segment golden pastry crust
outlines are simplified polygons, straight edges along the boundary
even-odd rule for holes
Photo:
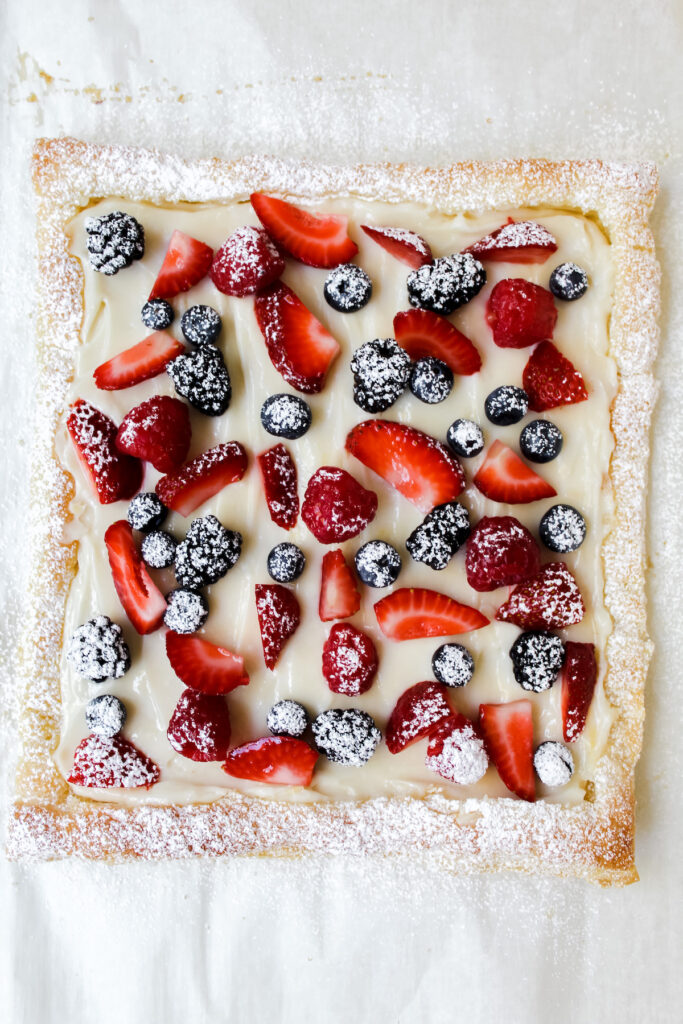
[[[646,631],[644,519],[649,423],[657,389],[651,371],[656,353],[659,275],[648,219],[658,187],[653,165],[630,167],[599,162],[503,161],[427,169],[403,165],[367,165],[339,168],[262,159],[186,161],[149,151],[94,146],[71,139],[38,141],[34,154],[41,292],[38,345],[37,405],[43,410],[37,425],[32,482],[36,560],[31,576],[34,583],[21,657],[25,699],[16,799],[9,835],[9,853],[15,857],[157,858],[231,854],[301,855],[316,852],[403,856],[459,873],[505,869],[579,876],[604,884],[626,884],[638,879],[634,864],[634,769],[641,747],[645,677],[652,647]],[[544,205],[580,212],[597,219],[612,245],[616,274],[609,338],[620,384],[611,412],[615,447],[609,471],[617,515],[604,545],[605,602],[615,624],[607,646],[606,694],[617,713],[589,798],[577,806],[503,799],[456,801],[433,795],[423,798],[381,798],[349,803],[288,803],[231,795],[210,804],[123,807],[74,796],[52,761],[60,729],[59,663],[66,598],[77,567],[77,546],[58,543],[72,494],[72,480],[55,459],[54,438],[70,378],[83,310],[81,267],[68,251],[66,221],[96,198],[113,195],[156,203],[235,201],[258,189],[301,200],[346,195],[389,201],[414,200],[447,212]]]

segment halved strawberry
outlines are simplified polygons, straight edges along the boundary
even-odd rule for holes
[[[414,232],[400,228],[361,225],[363,231],[391,255],[413,269],[417,269],[422,266],[432,262],[433,258],[430,246],[421,236]]]
[[[296,526],[299,512],[299,503],[297,487],[298,480],[296,466],[287,448],[280,443],[258,455],[257,460],[261,472],[264,490],[271,520],[279,526],[288,530]]]
[[[454,500],[465,487],[465,476],[459,463],[444,445],[425,433],[404,424],[388,420],[371,419],[362,422],[352,429],[346,438],[346,450],[397,490],[423,512],[429,512],[436,505]]]
[[[397,754],[408,746],[429,734],[436,724],[454,714],[448,701],[446,687],[433,681],[418,682],[406,690],[399,698],[387,722],[385,738],[388,749],[393,754]]]
[[[331,691],[346,696],[359,696],[371,688],[378,666],[378,655],[374,644],[369,636],[349,623],[338,623],[333,625],[323,647],[322,660],[322,672]]]
[[[180,697],[170,720],[167,732],[169,742],[175,751],[188,759],[198,762],[222,761],[228,754],[230,745],[231,727],[228,705],[222,696],[211,695],[191,689],[185,689]]]
[[[279,584],[255,584],[256,607],[266,667],[274,668],[287,641],[296,631],[300,623],[300,606],[294,592]]]
[[[166,651],[171,667],[185,686],[209,695],[223,695],[242,685],[247,685],[250,680],[244,668],[244,659],[226,648],[217,646],[196,635],[179,634],[169,630],[166,634]]]
[[[79,399],[72,405],[67,421],[67,428],[76,448],[80,460],[91,479],[101,505],[132,498],[141,486],[144,472],[141,461],[123,453],[116,447],[117,426],[108,416],[84,400]]]
[[[150,300],[155,298],[170,299],[182,292],[187,291],[205,277],[211,266],[213,255],[213,248],[176,229],[172,235],[160,270],[149,296]]]
[[[191,440],[191,430],[188,407],[176,398],[156,395],[132,409],[124,418],[117,433],[116,442],[118,449],[149,462],[160,472],[167,473],[176,469],[185,461]]]
[[[399,588],[376,603],[374,608],[378,623],[385,636],[398,641],[427,637],[455,635],[475,630],[487,625],[489,620],[476,609],[463,604],[444,594],[426,588]]]
[[[226,295],[242,297],[256,292],[277,280],[285,269],[285,262],[281,254],[263,229],[250,226],[245,226],[237,229],[215,253],[210,271],[211,280],[219,291]]]
[[[529,409],[539,412],[570,404],[580,403],[588,398],[588,393],[582,376],[568,359],[549,341],[544,341],[535,348],[523,370],[523,386],[529,397]]]
[[[530,531],[514,517],[510,516],[482,517],[467,540],[466,569],[468,584],[477,591],[483,592],[518,583],[535,574],[540,566],[540,553],[538,544]]]
[[[322,621],[329,621],[348,617],[356,613],[360,607],[360,595],[353,575],[346,563],[342,551],[339,549],[325,553],[322,563],[321,582],[319,601],[319,616]]]
[[[486,497],[499,502],[510,504],[521,504],[535,501],[556,495],[556,490],[526,465],[519,456],[497,438],[489,449],[482,464],[473,479],[474,484]]]
[[[531,221],[514,222],[510,217],[508,222],[463,250],[483,261],[505,262],[519,264],[535,264],[544,263],[558,248],[556,240],[549,230],[539,223]]]
[[[444,317],[427,310],[413,309],[396,314],[393,323],[396,342],[415,360],[427,357],[434,357],[447,364],[454,373],[462,375],[470,375],[475,373],[481,368],[482,362],[480,355],[472,342]]]
[[[509,348],[522,348],[552,338],[557,317],[557,313],[552,294],[546,289],[522,278],[503,279],[495,285],[488,298],[486,310],[486,319],[492,330],[494,343],[500,347]]]
[[[132,743],[119,734],[109,739],[93,734],[83,739],[75,750],[73,765],[68,781],[72,784],[90,788],[149,788],[159,781],[161,769]]]
[[[104,538],[115,588],[120,601],[127,616],[139,634],[144,635],[152,632],[160,626],[167,606],[166,600],[151,579],[135,543],[132,528],[126,520],[119,520],[110,525],[105,533]]]
[[[349,473],[337,467],[325,466],[317,470],[310,479],[306,488],[302,509],[302,517],[307,527],[320,542],[325,544],[338,543],[354,537],[361,533],[375,517],[378,503],[376,493],[365,488]]]
[[[283,200],[257,192],[250,196],[252,206],[271,238],[290,255],[301,262],[314,267],[330,268],[352,260],[358,251],[358,247],[347,234],[348,218],[344,216],[321,216],[313,214]]]
[[[565,658],[561,678],[561,700],[564,740],[573,743],[579,736],[584,728],[597,681],[597,665],[594,644],[568,641],[565,644]]]
[[[257,320],[265,341],[268,354],[273,364],[288,384],[306,394],[319,393],[324,386],[326,374],[340,350],[338,343],[288,286],[278,281],[256,296],[254,307]]]
[[[489,758],[478,726],[463,715],[456,712],[443,719],[430,731],[425,762],[426,767],[438,774],[443,778],[458,785],[473,785],[484,776],[488,768]]]
[[[166,506],[184,516],[188,515],[226,486],[242,479],[247,467],[247,453],[240,443],[232,441],[214,446],[190,461],[176,471],[161,478],[156,484],[156,493]]]
[[[513,623],[526,630],[565,628],[581,621],[585,613],[585,607],[576,581],[563,561],[545,564],[536,575],[516,586],[505,603],[497,611],[495,619]]]
[[[96,368],[93,375],[97,387],[102,390],[118,390],[125,389],[159,375],[173,359],[185,351],[184,346],[178,341],[163,331],[157,331],[138,343],[118,354]]]
[[[318,754],[303,740],[285,736],[267,736],[235,748],[229,753],[222,769],[231,776],[252,781],[281,785],[308,786],[311,781]]]
[[[504,704],[481,704],[479,711],[479,727],[483,735],[488,753],[506,787],[524,800],[535,802],[535,783],[533,765],[533,729],[531,700],[520,700]]]

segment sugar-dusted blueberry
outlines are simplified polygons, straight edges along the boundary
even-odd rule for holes
[[[546,463],[552,461],[560,454],[563,444],[563,435],[559,428],[551,421],[536,419],[527,424],[520,433],[520,449],[523,455],[529,460],[536,463]]]
[[[445,400],[449,395],[453,387],[454,377],[452,370],[442,361],[433,357],[424,357],[415,362],[410,373],[409,386],[412,393],[420,400],[428,404],[436,404]]]
[[[278,393],[267,398],[263,404],[261,411],[261,422],[265,430],[273,436],[294,440],[303,436],[311,426],[312,420],[312,414],[311,409],[307,402],[300,397],[285,393]]]
[[[175,574],[179,584],[185,588],[195,590],[218,581],[234,566],[240,557],[242,545],[242,535],[238,532],[225,528],[215,516],[208,515],[193,520],[183,541],[177,545],[175,556]]]
[[[131,265],[133,261],[141,259],[144,254],[144,230],[141,224],[132,216],[121,211],[115,211],[97,218],[89,217],[84,221],[87,234],[87,248],[91,266],[97,271],[109,276],[116,274],[120,270]]]
[[[557,635],[543,631],[529,631],[521,634],[514,643],[509,652],[512,662],[515,679],[523,689],[535,692],[541,692],[550,688],[553,684],[564,662],[565,651],[563,643]]]
[[[111,738],[121,731],[125,723],[127,716],[126,708],[123,702],[115,696],[110,694],[103,694],[90,700],[86,706],[85,713],[86,725],[90,732],[105,738]]]
[[[229,406],[232,394],[230,377],[221,352],[214,345],[207,345],[197,350],[179,355],[167,365],[167,372],[173,382],[177,393],[188,400],[193,407],[205,415],[217,416],[226,411]]]
[[[275,735],[283,735],[297,738],[303,735],[309,723],[309,716],[304,706],[293,700],[287,699],[278,702],[270,708],[267,717],[267,726],[270,732]]]
[[[282,542],[271,549],[267,558],[267,570],[272,579],[279,583],[287,583],[292,582],[300,577],[304,570],[306,561],[303,551],[295,544],[288,542]]]
[[[222,327],[222,321],[220,315],[214,308],[207,305],[198,304],[187,309],[182,315],[180,323],[182,334],[188,342],[196,346],[213,345],[219,338]]]
[[[450,687],[464,687],[470,680],[474,672],[474,660],[470,652],[465,646],[455,643],[444,643],[436,650],[432,658],[432,670],[436,679],[443,684]]]
[[[360,766],[366,763],[373,755],[381,739],[381,733],[370,715],[358,708],[333,709],[322,712],[313,720],[312,727],[315,744],[318,750],[331,761],[345,766]]]
[[[127,519],[132,528],[143,533],[148,533],[159,528],[164,522],[168,514],[168,509],[154,492],[145,492],[137,495],[131,500],[127,512]]]
[[[171,566],[174,562],[177,545],[176,539],[166,531],[156,530],[146,535],[143,539],[141,546],[142,558],[147,565],[155,569],[163,569]]]
[[[411,533],[406,542],[406,547],[415,561],[428,565],[431,569],[440,570],[445,569],[450,560],[470,534],[470,523],[468,510],[456,500],[436,506],[428,513],[421,524]]]
[[[484,436],[480,426],[476,422],[466,419],[457,419],[449,426],[447,434],[447,441],[452,450],[461,457],[470,458],[480,454],[484,447]]]
[[[555,741],[547,741],[539,745],[534,754],[533,762],[536,773],[541,782],[550,787],[557,787],[565,785],[569,782],[574,772],[574,762],[572,753],[563,743]]]
[[[431,263],[426,264],[411,272],[407,279],[408,298],[412,306],[443,315],[448,315],[474,298],[486,283],[486,272],[482,264],[469,253],[464,253],[437,258]]]
[[[167,607],[164,617],[164,624],[174,632],[182,634],[191,634],[201,628],[206,621],[209,612],[208,603],[202,594],[183,588],[177,588],[166,595]]]
[[[67,651],[67,657],[78,674],[98,683],[108,679],[116,679],[122,677],[130,666],[130,652],[120,626],[112,622],[107,616],[98,615],[78,627],[72,636]]]
[[[525,391],[518,387],[510,385],[503,385],[490,392],[485,401],[485,412],[489,421],[499,426],[505,426],[517,423],[527,414],[529,406],[529,398]]]
[[[401,556],[395,547],[385,541],[379,540],[374,540],[366,543],[356,552],[355,561],[356,569],[361,580],[368,586],[375,588],[383,588],[392,585],[399,576],[402,566]]]
[[[354,263],[340,264],[330,272],[325,282],[324,289],[324,296],[327,302],[331,307],[339,312],[348,313],[356,312],[362,308],[369,302],[372,292],[372,283],[367,273]]]
[[[571,505],[563,504],[557,504],[549,509],[541,519],[539,527],[539,534],[542,541],[549,550],[559,553],[568,553],[578,549],[584,541],[587,529],[585,520],[581,513]]]
[[[354,378],[354,402],[366,412],[375,413],[384,411],[394,404],[404,391],[409,377],[411,362],[407,352],[398,345],[394,339],[375,339],[364,344],[356,350],[351,361],[351,368]]]
[[[143,306],[141,312],[141,319],[145,326],[152,331],[162,331],[167,329],[172,323],[174,319],[174,312],[170,303],[163,299],[156,298],[147,301]]]
[[[584,295],[588,288],[589,283],[587,273],[571,261],[558,265],[553,271],[549,281],[549,289],[556,298],[565,301],[575,301]]]

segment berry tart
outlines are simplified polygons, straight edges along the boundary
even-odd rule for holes
[[[647,220],[657,190],[654,168],[540,161],[460,164],[432,171],[403,165],[339,168],[257,159],[189,163],[152,152],[96,147],[65,138],[38,142],[34,157],[41,281],[37,439],[33,474],[36,550],[23,650],[25,716],[10,848],[15,856],[92,858],[324,852],[401,855],[458,871],[517,869],[623,884],[635,880],[633,774],[641,743],[644,680],[651,651],[644,608],[644,501],[658,308],[658,270]]]

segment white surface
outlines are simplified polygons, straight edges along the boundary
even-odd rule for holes
[[[679,1021],[683,1001],[681,903],[681,606],[679,560],[683,381],[679,269],[683,261],[683,123],[681,119],[683,12],[680,2],[475,2],[277,2],[87,0],[6,0],[0,13],[3,92],[0,257],[3,291],[0,423],[3,441],[0,542],[2,625],[3,796],[9,792],[9,743],[16,708],[10,657],[25,569],[25,452],[30,439],[32,272],[31,203],[27,159],[33,136],[70,133],[89,140],[154,145],[195,155],[262,152],[345,161],[370,158],[441,162],[464,157],[531,156],[656,159],[662,171],[662,192],[653,221],[664,277],[662,395],[655,421],[650,507],[651,621],[657,652],[649,683],[646,748],[638,773],[640,883],[626,890],[600,891],[579,883],[507,877],[451,879],[370,862],[232,862],[109,866],[72,863],[19,866],[0,861],[0,1018],[8,1024],[242,1022],[473,1022],[534,1023]]]

